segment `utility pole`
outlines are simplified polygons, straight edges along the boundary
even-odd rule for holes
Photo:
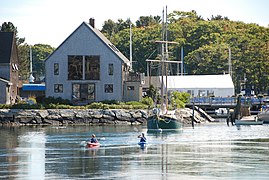
[[[29,54],[30,58],[30,70],[29,83],[34,83],[35,78],[33,77],[32,64],[32,49],[30,45],[30,50]]]
[[[130,71],[132,71],[132,24],[130,20]]]

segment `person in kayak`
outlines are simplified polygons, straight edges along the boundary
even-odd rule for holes
[[[90,143],[98,143],[98,139],[97,141],[95,134],[92,134],[92,138],[90,139]]]
[[[140,142],[146,142],[146,138],[143,132],[142,134],[137,137],[140,138]]]

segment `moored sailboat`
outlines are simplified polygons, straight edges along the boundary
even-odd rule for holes
[[[166,130],[170,130],[181,129],[183,126],[182,122],[176,118],[172,117],[168,115],[156,115],[149,116],[147,120],[147,126],[148,130],[155,130],[159,131]]]
[[[146,60],[160,63],[161,65],[161,109],[154,108],[147,118],[147,126],[148,130],[162,131],[163,130],[171,130],[180,129],[184,126],[181,120],[176,118],[175,114],[168,114],[167,108],[168,109],[167,88],[167,76],[168,72],[167,71],[168,63],[181,63],[181,61],[168,61],[168,44],[172,43],[173,44],[177,43],[175,42],[171,42],[167,41],[167,7],[166,10],[166,21],[164,25],[164,11],[163,14],[163,27],[162,36],[163,40],[161,41],[156,41],[157,43],[161,43],[162,47],[162,55],[161,53],[162,59],[160,60]],[[164,76],[166,79],[166,85],[165,89],[166,95],[164,95]]]

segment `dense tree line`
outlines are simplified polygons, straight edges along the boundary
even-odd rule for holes
[[[242,82],[254,88],[256,94],[261,93],[268,93],[269,85],[269,28],[260,26],[256,24],[247,24],[243,22],[233,21],[229,20],[229,18],[218,15],[205,20],[194,11],[189,12],[175,11],[168,15],[168,41],[178,42],[169,46],[169,60],[180,60],[182,46],[184,50],[184,74],[192,75],[193,74],[217,74],[228,73],[228,68],[229,48],[231,52],[232,72],[233,80],[237,93],[240,93]],[[116,22],[110,19],[104,22],[101,32],[127,57],[129,57],[130,31],[130,24],[132,24],[132,44],[133,70],[139,72],[146,72],[147,68],[146,59],[160,59],[160,53],[161,49],[159,44],[154,42],[158,40],[162,40],[162,22],[160,16],[141,16],[134,24],[130,19],[124,20],[120,19]],[[55,49],[49,45],[37,44],[32,46],[33,54],[33,69],[36,77],[40,77],[44,76],[44,61],[49,54]],[[19,49],[20,71],[20,76],[24,81],[29,77],[29,45],[23,41],[26,39],[17,37],[17,41]],[[10,22],[1,25],[1,31],[15,31],[17,34],[17,28]],[[159,66],[154,64],[150,73],[157,75]],[[176,65],[172,65],[170,71],[170,75],[175,75],[177,71]]]
[[[25,38],[22,38],[18,37],[18,31],[17,29],[12,22],[4,22],[0,27],[0,32],[15,32],[17,45],[18,49],[19,67],[19,75],[20,79],[23,83],[27,83],[29,81],[30,69],[30,45],[26,43],[25,42]],[[34,44],[36,45],[31,45],[32,53],[33,65],[32,63],[33,74],[34,76],[36,81],[41,81],[44,79],[45,73],[45,64],[44,60],[53,52],[55,48],[51,47],[50,45],[42,44]]]
[[[232,21],[227,17],[223,17],[219,15],[213,16],[209,19],[205,20],[194,11],[189,12],[175,11],[168,15],[168,40],[177,42],[178,44],[169,46],[169,60],[179,60],[181,56],[181,46],[184,50],[184,74],[217,74],[228,73],[228,68],[229,48],[231,52],[232,76],[236,88],[236,92],[240,93],[241,85],[245,83],[253,88],[256,93],[268,93],[269,75],[269,29],[255,24],[247,24],[243,22]],[[161,18],[158,16],[151,16],[145,17],[141,16],[132,27],[132,38],[133,52],[132,56],[134,61],[133,67],[134,71],[146,72],[146,59],[160,59],[160,46],[154,42],[162,39],[161,33],[162,29]],[[114,22],[111,20],[105,21],[103,26],[102,31],[117,47],[125,56],[129,57],[129,38],[130,32],[129,28],[131,23],[129,19],[125,21],[121,20]],[[169,74],[176,74],[176,69],[172,67]],[[158,69],[158,66],[152,68]]]

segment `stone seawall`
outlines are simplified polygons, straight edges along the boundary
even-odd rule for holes
[[[121,109],[113,110],[88,109],[54,109],[38,110],[30,109],[32,110],[12,109],[0,109],[0,124],[5,125],[69,125],[102,124],[142,124],[146,122],[147,115],[146,111],[142,110],[125,110]]]
[[[37,110],[33,109],[29,110],[17,109],[0,109],[0,125],[56,125],[60,126],[65,125],[96,125],[109,124],[114,125],[121,124],[119,125],[127,124],[145,124],[148,115],[146,110],[135,110],[115,109],[111,110],[89,109],[55,109]],[[177,109],[175,112],[176,118],[183,121],[184,124],[191,124],[192,118],[192,110],[187,108]],[[202,117],[198,111],[195,111],[194,118],[194,123],[201,123],[209,121]]]

